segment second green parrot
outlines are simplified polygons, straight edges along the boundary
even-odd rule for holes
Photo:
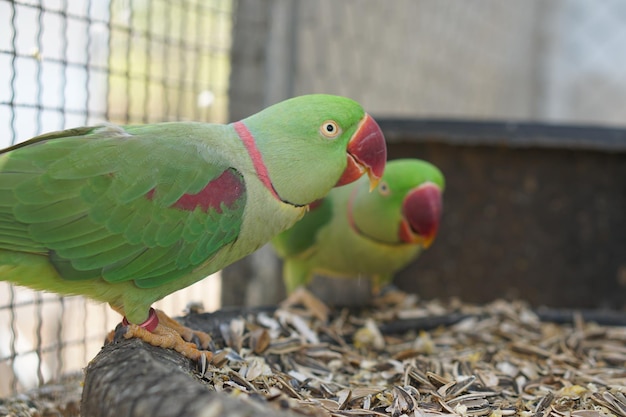
[[[427,162],[415,159],[400,159],[388,162],[381,180],[371,193],[368,181],[360,180],[346,186],[335,188],[323,199],[311,205],[310,211],[294,226],[273,239],[272,243],[277,252],[284,260],[283,276],[288,294],[309,283],[314,273],[338,277],[354,277],[363,276],[372,278],[375,291],[390,282],[394,273],[408,264],[425,248],[429,247],[437,234],[442,210],[442,194],[445,186],[444,177],[438,168]]]

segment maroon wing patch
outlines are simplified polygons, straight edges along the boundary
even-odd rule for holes
[[[239,173],[232,169],[228,169],[215,179],[211,181],[201,190],[195,194],[184,194],[175,202],[170,207],[188,211],[192,211],[199,207],[203,212],[207,212],[210,208],[222,214],[222,205],[231,208],[244,192],[243,178]],[[151,189],[145,196],[152,201],[155,190]]]

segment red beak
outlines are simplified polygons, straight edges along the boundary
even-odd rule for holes
[[[354,181],[361,177],[366,172],[370,181],[370,191],[376,187],[383,173],[387,157],[386,146],[384,136],[380,128],[374,119],[366,113],[357,130],[349,141],[347,149],[347,167],[336,185],[337,186],[345,185]]]
[[[431,182],[426,182],[408,193],[405,198],[402,206],[403,220],[400,227],[399,236],[401,240],[407,243],[420,244],[427,249],[432,243],[437,233],[440,222],[442,210],[442,194],[440,188],[435,184]]]

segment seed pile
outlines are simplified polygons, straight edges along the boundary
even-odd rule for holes
[[[44,385],[38,388],[10,398],[0,398],[0,417],[79,417],[79,407],[80,405],[82,374],[69,374],[63,377],[58,381]]]
[[[271,313],[254,313],[222,324],[215,343],[222,344],[203,379],[212,389],[258,400],[307,416],[433,416],[446,415],[499,417],[512,415],[528,417],[565,417],[626,416],[626,328],[605,326],[583,321],[582,316],[575,316],[572,324],[544,323],[525,303],[498,301],[482,306],[467,305],[459,302],[419,301],[413,296],[392,297],[390,303],[380,299],[378,307],[357,312],[345,310],[334,312],[326,324],[319,320],[320,314],[310,308],[282,307]],[[456,317],[456,323],[428,330],[415,328],[395,334],[388,329],[398,328],[397,323],[413,323],[416,319],[430,317]]]

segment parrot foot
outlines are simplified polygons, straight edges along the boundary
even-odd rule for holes
[[[123,337],[127,339],[134,338],[138,338],[154,346],[172,349],[178,352],[184,356],[195,361],[200,361],[202,368],[202,375],[204,375],[207,365],[210,361],[213,355],[210,351],[198,349],[198,346],[203,349],[207,349],[211,341],[211,336],[206,333],[194,330],[184,326],[168,316],[163,312],[159,310],[152,310],[149,319],[145,322],[139,325],[129,323],[124,319],[123,324],[128,327]]]
[[[199,350],[196,344],[191,342],[185,341],[179,332],[165,325],[159,323],[153,332],[151,332],[135,324],[130,324],[124,336],[127,339],[134,338],[138,338],[154,346],[172,349],[178,352],[184,356],[195,361],[203,361],[206,369],[206,364],[212,357],[211,351],[203,351]]]
[[[323,323],[327,323],[330,313],[329,307],[322,301],[308,290],[302,286],[299,287],[293,292],[280,304],[284,308],[296,305],[301,304]]]
[[[178,332],[185,341],[194,343],[204,349],[208,349],[212,340],[211,336],[205,332],[194,330],[181,324],[177,321],[171,318],[161,310],[155,310],[160,323],[164,324],[168,327]]]
[[[393,286],[389,286],[382,291],[375,295],[372,301],[373,305],[380,308],[387,306],[401,306],[401,305],[411,301],[413,297],[412,297],[407,293]]]

